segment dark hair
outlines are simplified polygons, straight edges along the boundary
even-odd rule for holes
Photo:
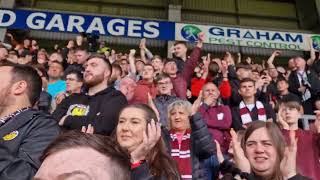
[[[263,177],[262,176],[263,180],[282,180],[283,178],[282,174],[280,170],[280,163],[284,156],[285,146],[286,146],[286,142],[280,130],[276,124],[272,122],[255,121],[254,120],[246,130],[241,144],[244,151],[246,152],[246,143],[248,139],[252,134],[255,130],[262,128],[266,128],[268,135],[270,138],[276,150],[277,154],[276,165],[272,168],[274,168],[274,170],[273,174],[268,177]]]
[[[27,93],[29,101],[32,106],[35,105],[39,98],[42,90],[42,80],[38,73],[35,69],[28,65],[25,65],[15,64],[8,61],[3,61],[0,63],[0,67],[5,67],[5,66],[13,68],[11,70],[11,78],[12,76],[11,82],[12,84],[19,81],[26,81],[27,85]]]
[[[187,47],[187,43],[184,41],[175,41],[174,46],[179,45],[177,44],[181,44],[185,46],[186,47]]]
[[[288,80],[281,76],[279,76],[279,79],[278,77],[276,83],[278,83],[282,81],[284,81],[288,84],[289,84]]]
[[[155,78],[155,82],[157,83],[162,80],[168,78],[170,79],[170,76],[165,73],[161,73],[163,74],[158,74]]]
[[[107,66],[107,67],[110,71],[111,74],[112,72],[112,66],[109,60],[108,59],[107,60],[105,56],[97,53],[93,53],[88,57],[87,61],[88,61],[93,58],[98,58],[103,60]]]
[[[66,77],[68,75],[72,74],[76,75],[77,81],[81,81],[82,83],[83,79],[83,73],[80,71],[76,69],[72,69],[66,73],[65,76]]]
[[[236,65],[236,71],[240,69],[243,69],[252,70],[252,68],[250,64],[243,62]]]
[[[165,65],[170,62],[172,62],[176,63],[176,61],[174,59],[170,58],[169,58],[164,61],[164,65]]]
[[[255,86],[255,81],[253,79],[249,78],[245,78],[241,80],[240,81],[239,86],[243,83],[248,82],[252,82]]]
[[[63,63],[56,60],[52,61],[51,60],[51,64],[55,63],[60,65],[64,71],[64,68]],[[49,67],[51,66],[50,64]]]
[[[107,157],[112,163],[112,165],[105,169],[112,174],[114,178],[122,180],[127,180],[130,176],[130,160],[129,156],[111,137],[93,134],[84,133],[76,131],[68,131],[70,132],[64,133],[59,136],[52,142],[48,146],[45,150],[40,160],[43,161],[48,157],[58,152],[72,148],[91,148]]]
[[[291,96],[285,96],[281,99],[280,104],[286,105],[284,106],[286,107],[293,108],[298,110],[299,111],[303,110],[302,104],[300,99],[299,97]]]
[[[176,162],[167,154],[167,150],[165,146],[165,144],[162,138],[156,143],[156,144],[152,150],[146,155],[146,159],[151,172],[156,178],[160,180],[163,175],[169,180],[174,180],[179,179],[179,174]],[[144,111],[145,118],[147,121],[147,123],[150,123],[152,118],[153,119],[158,123],[158,119],[154,111],[148,106],[144,104],[132,104],[126,106],[121,110],[119,114],[121,114],[125,109],[130,108],[135,108]]]
[[[210,62],[208,69],[208,73],[209,73],[211,77],[216,77],[214,76],[218,75],[220,69],[219,65],[215,62]]]

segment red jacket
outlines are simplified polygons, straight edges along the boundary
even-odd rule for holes
[[[172,78],[171,79],[173,85],[173,89],[176,96],[182,99],[186,99],[187,86],[187,82],[189,82],[190,81],[194,70],[197,65],[200,58],[201,53],[201,49],[198,47],[194,47],[189,59],[185,62],[184,68],[182,72],[178,74],[177,75],[176,77]]]
[[[198,97],[200,92],[202,89],[202,88],[207,81],[205,79],[199,78],[192,78],[191,83],[191,90],[192,96]]]
[[[150,83],[150,82],[143,80],[141,80],[137,82],[137,85],[135,89],[133,97],[131,102],[134,103],[140,103],[147,104],[148,102],[148,98],[147,93],[149,92],[153,99],[156,97],[157,93],[156,85],[154,83]]]
[[[297,151],[297,171],[302,175],[311,178],[315,180],[320,180],[320,134],[317,134],[310,131],[298,129],[297,131],[296,129],[296,137],[298,138]],[[282,132],[286,139],[287,143],[288,145],[289,143],[289,131],[287,130],[282,130]]]

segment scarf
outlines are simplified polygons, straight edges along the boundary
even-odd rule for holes
[[[176,133],[174,131],[170,130],[170,135],[171,139],[170,143],[171,147],[171,155],[173,159],[177,162],[179,171],[183,180],[191,180],[192,178],[192,162],[190,149],[191,145],[191,141],[190,137],[191,133],[191,129],[187,129],[185,133],[181,136],[180,136]]]
[[[251,112],[249,110],[246,105],[242,100],[239,105],[239,110],[242,123],[242,124],[246,124],[252,122]],[[267,122],[265,121],[267,120],[266,113],[264,107],[264,106],[260,101],[256,101],[255,107],[257,108],[258,114],[258,120]]]

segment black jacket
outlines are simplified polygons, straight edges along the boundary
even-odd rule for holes
[[[307,88],[310,90],[312,97],[319,95],[320,91],[320,81],[317,76],[317,75],[314,71],[306,69],[306,72],[309,84],[312,86]],[[299,80],[298,77],[297,71],[293,71],[290,75],[288,80],[289,84],[289,91],[299,96],[300,97],[302,97],[302,93],[298,91],[298,89],[300,86]]]
[[[12,119],[1,127],[0,128],[0,180],[28,180],[32,179],[35,174],[40,166],[40,158],[44,150],[51,141],[56,138],[60,132],[60,129],[56,122],[48,115],[36,110],[28,110],[17,115]]]
[[[232,117],[232,129],[233,127],[236,131],[244,129],[242,126],[243,125],[241,119],[239,106],[236,106],[231,109]],[[267,118],[268,119],[272,119],[274,123],[275,121],[276,123],[276,115],[274,111],[270,105],[268,104],[263,103]],[[258,110],[256,106],[252,109],[252,110],[250,114],[251,115],[252,121],[254,121],[258,120]]]
[[[106,135],[111,135],[117,124],[119,112],[127,103],[125,96],[119,91],[116,90],[111,86],[100,92],[92,96],[87,95],[83,94],[74,94],[64,99],[61,103],[52,114],[54,118],[58,121],[64,116],[67,115],[67,117],[64,123],[63,127],[68,130],[78,129],[79,131],[84,125],[93,124],[95,133]]]
[[[208,180],[204,164],[204,160],[215,154],[216,150],[215,145],[213,142],[212,137],[208,130],[207,126],[202,118],[200,113],[196,113],[195,115],[190,118],[191,130],[192,128],[191,135],[191,145],[190,150],[191,148],[192,168],[192,179],[197,180]],[[150,180],[155,179],[150,174],[149,169],[145,163],[133,170],[131,176],[131,180],[150,179]],[[170,141],[170,135],[167,131],[162,131],[164,132],[163,137],[168,147],[168,152],[171,152]],[[166,179],[162,177],[161,179]]]

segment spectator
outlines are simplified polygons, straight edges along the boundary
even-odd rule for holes
[[[300,98],[296,95],[290,92],[289,91],[289,82],[284,78],[279,78],[277,81],[277,90],[279,93],[277,95],[277,102],[278,102],[282,99],[287,99],[287,98],[291,99],[295,99],[300,100]]]
[[[40,64],[45,65],[48,61],[47,54],[45,50],[46,49],[40,49],[37,54],[37,63]]]
[[[294,58],[295,65],[297,69],[290,74],[289,79],[289,91],[290,91],[298,96],[302,99],[303,108],[304,108],[306,114],[312,114],[313,112],[313,102],[315,98],[319,95],[320,89],[320,82],[315,72],[306,68],[306,62],[303,58],[299,57],[295,57],[297,58]]]
[[[136,86],[138,85],[136,83],[132,78],[126,77],[122,79],[121,80],[119,86],[119,91],[120,91],[125,95],[127,100],[129,104],[132,104],[132,101]]]
[[[168,127],[168,121],[167,117],[168,117],[167,107],[172,103],[177,100],[179,100],[179,98],[174,95],[172,95],[173,86],[171,80],[169,76],[165,74],[161,74],[157,76],[155,82],[156,82],[157,92],[157,96],[154,100],[154,103],[156,107],[159,114],[160,122],[163,126]]]
[[[316,143],[320,142],[320,117],[318,112],[316,120],[314,124],[316,129],[315,133],[311,131],[303,130],[298,128],[298,122],[299,118],[303,115],[303,109],[299,100],[286,98],[282,100],[280,105],[278,119],[279,124],[282,126],[283,130],[282,129],[283,134],[286,138],[288,144],[290,143],[289,136],[289,130],[295,131],[296,136],[299,140],[297,144],[297,171],[302,175],[308,177],[312,179],[320,179],[320,164],[319,162],[320,154],[319,155],[320,150],[319,145]]]
[[[184,68],[185,63],[187,60],[187,50],[188,50],[186,42],[182,41],[176,41],[174,44],[174,59],[176,63],[178,71],[178,72],[182,72]]]
[[[0,79],[1,83],[0,92],[0,105],[0,138],[1,136],[0,151],[1,158],[0,165],[0,179],[6,180],[11,179],[27,180],[32,179],[35,173],[40,166],[39,158],[46,147],[59,133],[59,128],[55,121],[45,114],[32,108],[35,105],[39,98],[41,90],[41,79],[36,71],[32,67],[4,62],[0,66]]]
[[[180,100],[174,102],[168,106],[169,134],[167,137],[169,144],[169,149],[171,153],[172,158],[177,162],[179,169],[180,174],[182,179],[207,179],[203,162],[206,159],[213,155],[215,151],[215,145],[207,128],[207,127],[198,110],[200,106],[201,100],[199,97],[192,106],[188,101]]]
[[[81,89],[83,85],[83,74],[80,72],[76,70],[72,71],[69,71],[67,75],[66,73],[66,91],[67,95],[70,95],[75,93],[79,94],[81,93]]]
[[[162,74],[164,65],[163,62],[163,60],[160,56],[156,55],[151,59],[152,66],[153,66],[155,70],[155,74],[158,75],[158,74]]]
[[[122,70],[120,66],[120,65],[114,63],[113,65],[112,63],[112,72],[110,80],[110,84],[114,84],[115,89],[119,90],[120,83],[121,81],[122,74]]]
[[[108,85],[112,70],[111,64],[103,56],[97,55],[93,55],[88,58],[88,62],[86,64],[84,75],[84,83],[89,88],[87,94],[73,94],[62,101],[61,103],[53,113],[53,117],[59,122],[59,125],[69,130],[76,129],[80,129],[84,126],[92,124],[95,130],[95,132],[99,134],[110,135],[115,128],[119,112],[122,107],[128,103],[124,95],[120,92],[114,89],[114,87]]]
[[[143,69],[142,78],[142,80],[138,81],[134,93],[132,101],[134,103],[141,103],[146,104],[148,103],[148,99],[146,95],[148,92],[153,97],[151,98],[155,98],[157,93],[156,87],[154,81],[154,70],[152,65],[150,64],[146,64]]]
[[[51,61],[53,62],[49,65],[48,74],[49,78],[48,87],[48,93],[53,97],[51,98],[55,99],[57,94],[58,94],[61,92],[65,92],[66,90],[66,82],[63,80],[62,79],[64,71],[62,63],[58,61]]]
[[[198,41],[196,46],[193,50],[190,56],[187,60],[184,66],[182,71],[178,72],[176,61],[168,59],[165,63],[164,65],[164,69],[163,71],[169,75],[173,84],[173,86],[174,92],[176,96],[182,99],[186,99],[187,85],[191,78],[195,67],[197,66],[198,61],[200,58],[201,49],[203,45],[204,36],[205,35],[201,33],[199,36],[199,41]]]
[[[67,71],[66,78],[66,92],[60,92],[56,97],[56,104],[59,105],[64,98],[71,95],[72,94],[80,94],[83,86],[83,74],[77,70],[75,69],[68,72]]]
[[[42,159],[43,162],[34,179],[34,180],[77,179],[109,179],[126,180],[130,179],[129,158],[123,150],[109,137],[82,133],[73,131],[74,132],[65,133],[60,136],[50,144],[43,154]]]
[[[85,71],[83,67],[87,60],[90,55],[90,53],[86,50],[88,49],[82,48],[77,48],[75,52],[75,58],[73,63],[73,60],[71,65],[69,60],[69,64],[66,70],[66,72],[70,71],[75,69],[81,72]]]
[[[227,156],[227,154],[231,138],[229,132],[231,127],[232,121],[231,111],[229,107],[224,105],[220,105],[219,101],[220,95],[219,90],[216,85],[211,82],[208,82],[203,86],[201,99],[203,99],[203,103],[200,107],[199,111],[207,125],[210,133],[221,146],[221,149],[224,156]],[[208,168],[210,176],[207,178],[212,179],[217,175],[219,164],[216,154],[207,159],[206,162],[206,167]],[[212,175],[211,172],[215,172]]]
[[[37,74],[41,77],[42,83],[42,89],[37,106],[38,106],[38,109],[43,111],[47,113],[50,113],[51,109],[52,96],[47,92],[48,82],[48,76],[43,65],[39,64],[35,64],[31,66],[39,73]]]
[[[261,101],[256,100],[255,95],[257,91],[255,86],[255,82],[251,79],[249,78],[245,78],[240,81],[239,89],[239,93],[242,99],[242,100],[238,106],[232,108],[232,115],[233,119],[232,126],[235,130],[238,130],[243,129],[243,125],[247,125],[247,124],[257,120],[262,121],[267,121],[271,122],[276,120],[275,112],[273,110],[269,104],[262,103]]]
[[[53,53],[49,56],[48,66],[49,65],[50,66],[52,62],[57,61],[62,64],[63,64],[63,59],[62,54],[58,53],[59,52],[55,52]]]
[[[179,175],[178,170],[174,162],[167,153],[165,145],[161,137],[161,130],[156,115],[152,109],[146,105],[142,104],[133,104],[125,107],[119,114],[119,119],[118,124],[116,130],[116,137],[117,141],[121,147],[125,149],[130,153],[131,159],[131,167],[132,171],[131,178],[132,180],[151,179],[165,179],[172,180],[179,179]]]
[[[303,180],[307,180],[309,179],[298,174],[296,167],[297,139],[296,141],[295,137],[295,133],[292,131],[290,135],[290,144],[286,147],[289,149],[285,152],[285,140],[277,126],[273,123],[269,122],[256,121],[251,124],[245,132],[244,137],[241,144],[235,132],[231,131],[233,146],[234,157],[236,165],[239,169],[237,174],[240,174],[242,179],[271,179],[275,180],[279,179],[296,180],[296,179]]]

